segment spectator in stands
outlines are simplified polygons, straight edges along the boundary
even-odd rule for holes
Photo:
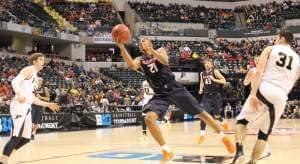
[[[109,105],[110,103],[105,94],[100,101],[101,107],[102,105],[101,111],[105,113],[108,112]]]
[[[124,99],[124,105],[127,106],[131,105],[131,100],[127,94]]]
[[[2,81],[1,83],[0,81],[0,98],[1,96],[4,100],[7,96],[8,98],[9,91],[9,87],[7,82]]]
[[[100,107],[100,104],[96,101],[95,101],[93,106],[91,107],[93,107],[93,111],[101,113],[99,112],[103,112]]]
[[[288,101],[286,107],[286,108],[283,115],[282,114],[282,118],[285,118],[292,119],[296,117],[296,112],[297,108],[296,101]]]
[[[170,54],[169,56],[171,65],[176,65],[184,63],[188,59],[195,61],[199,61],[204,60],[208,57],[214,60],[218,69],[225,73],[237,74],[246,72],[246,70],[254,66],[254,57],[261,53],[262,49],[268,45],[272,45],[274,41],[265,39],[253,40],[230,41],[223,39],[217,39],[214,44],[210,42],[186,41],[160,41],[158,40],[153,42],[154,47],[166,47]],[[191,55],[185,55],[187,51],[183,51],[184,47],[189,47],[192,53]],[[296,50],[300,51],[299,43],[295,41],[293,46]],[[189,58],[195,54],[199,57],[193,58]]]

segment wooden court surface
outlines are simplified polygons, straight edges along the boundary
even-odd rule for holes
[[[159,146],[155,143],[151,137],[148,137],[148,143],[140,143],[139,138],[141,135],[141,126],[133,126],[131,127],[109,128],[85,131],[67,132],[56,132],[44,134],[38,134],[35,140],[25,147],[11,156],[10,163],[39,164],[130,164],[159,164],[160,150]],[[224,162],[212,162],[211,160],[217,158],[217,156],[228,158],[233,156],[227,153],[220,140],[219,136],[215,134],[209,129],[204,144],[198,146],[197,142],[199,131],[199,121],[176,123],[169,126],[165,124],[160,125],[170,146],[176,154],[176,160],[171,163],[225,163],[230,163],[230,159]],[[270,139],[270,147],[272,155],[268,158],[260,161],[261,164],[295,164],[300,163],[300,120],[281,120]],[[257,137],[254,135],[254,131],[250,131],[246,138],[245,149],[246,155],[249,156],[252,148]],[[2,145],[7,142],[8,137],[1,137]],[[233,131],[229,131],[230,136],[233,140]],[[233,127],[234,120],[230,120],[231,128]]]

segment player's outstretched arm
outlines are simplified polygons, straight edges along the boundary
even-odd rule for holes
[[[35,96],[33,96],[33,103],[40,106],[47,107],[53,111],[55,113],[59,111],[59,107],[56,103],[52,103],[40,100],[40,99]]]
[[[41,100],[46,101],[48,102],[50,99],[50,97],[48,89],[45,87],[44,89],[45,91],[45,95],[47,96],[40,96],[38,93],[37,97]]]
[[[261,102],[257,99],[256,95],[263,75],[263,73],[265,70],[266,65],[268,61],[268,59],[272,49],[271,45],[270,47],[265,48],[260,57],[259,62],[256,69],[256,72],[253,79],[254,82],[253,83],[252,89],[250,95],[250,104],[253,109],[256,110]]]
[[[117,43],[116,41],[116,45],[120,48],[121,54],[122,57],[129,67],[130,68],[134,70],[138,70],[140,67],[140,60],[141,59],[137,58],[133,60],[132,58],[126,49],[123,43]]]
[[[245,86],[249,85],[254,76],[253,70],[249,70],[247,73],[245,78],[243,82],[244,86]]]
[[[263,50],[263,51],[260,57],[258,65],[257,64],[256,72],[253,79],[254,79],[254,81],[253,86],[251,91],[251,95],[256,96],[257,91],[259,86],[260,85],[263,74],[264,70],[265,72],[265,67],[267,63],[269,56],[271,52],[272,48],[271,46],[267,47]]]
[[[199,93],[200,95],[203,94],[204,83],[203,78],[203,72],[201,72],[200,75],[200,80],[199,89]]]

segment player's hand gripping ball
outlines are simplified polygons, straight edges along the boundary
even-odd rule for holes
[[[127,43],[130,41],[131,37],[131,33],[129,29],[126,25],[122,24],[117,24],[119,25],[114,26],[112,30],[112,37],[115,42],[124,43],[122,44]]]

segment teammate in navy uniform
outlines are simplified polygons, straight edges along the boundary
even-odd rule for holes
[[[32,104],[32,112],[31,110],[32,118],[32,123],[33,125],[32,130],[32,134],[31,139],[34,140],[35,136],[36,133],[41,123],[42,119],[42,115],[44,107],[38,105]],[[35,90],[35,96],[44,101],[49,102],[50,96],[48,90],[48,88],[44,86],[42,86],[43,80],[42,78],[38,78]]]
[[[226,130],[228,129],[228,125],[221,116],[220,114],[222,110],[222,106],[223,102],[221,94],[222,88],[223,86],[226,82],[226,80],[220,72],[219,70],[213,68],[212,60],[208,59],[204,62],[205,70],[206,71],[201,72],[200,75],[200,85],[199,94],[203,94],[203,97],[200,105],[204,108],[205,111],[212,115],[215,119],[220,121],[224,129]],[[204,121],[200,121],[200,134],[199,138],[198,143],[201,144],[204,142],[205,138],[205,134],[206,124]]]
[[[153,137],[158,143],[162,148],[162,155],[163,153],[162,161],[169,161],[173,159],[174,155],[173,153],[167,145],[165,140],[159,127],[156,122],[160,117],[164,116],[165,112],[167,111],[170,104],[174,104],[182,110],[187,113],[193,115],[199,115],[200,119],[206,122],[210,126],[218,133],[222,136],[222,140],[226,147],[229,152],[234,152],[234,145],[230,141],[228,137],[224,135],[218,123],[206,112],[202,109],[196,99],[180,84],[176,80],[170,69],[169,64],[167,52],[164,48],[160,48],[156,50],[153,49],[152,41],[148,38],[140,39],[139,47],[143,55],[134,59],[130,56],[123,43],[116,43],[121,50],[121,54],[125,61],[131,69],[135,70],[142,69],[145,75],[145,79],[146,79],[153,89],[155,93],[153,97],[149,102],[144,108],[146,115],[145,120],[148,128]]]

